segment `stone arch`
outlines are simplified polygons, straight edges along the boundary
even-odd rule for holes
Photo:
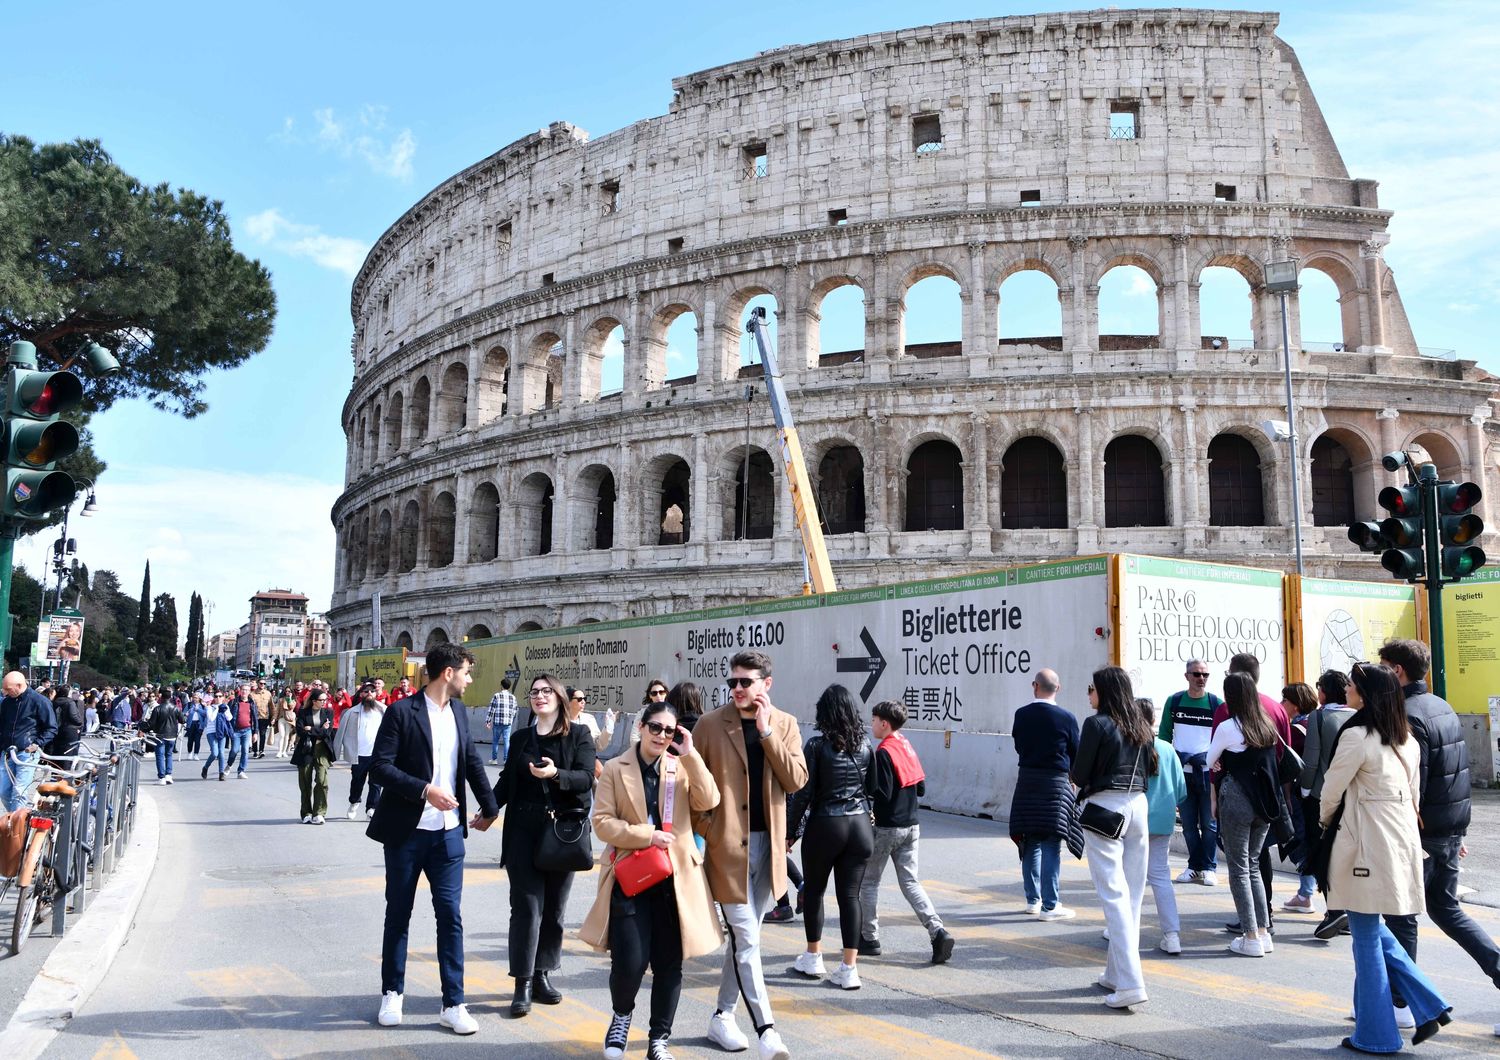
[[[1403,448],[1409,449],[1414,446],[1421,446],[1436,467],[1440,479],[1461,480],[1466,476],[1466,467],[1462,455],[1464,449],[1441,429],[1426,427],[1412,434]]]
[[[397,633],[395,640],[395,647],[399,648],[403,648],[409,651],[413,650],[414,646],[413,635],[409,630],[402,630]]]
[[[553,549],[554,486],[550,477],[541,471],[534,471],[523,478],[518,489],[515,507],[517,524],[515,537],[520,544],[520,554],[524,556],[537,556],[549,554]]]
[[[736,374],[749,375],[761,375],[758,350],[752,337],[743,325],[751,309],[763,305],[766,309],[768,340],[779,345],[779,324],[780,300],[770,287],[758,282],[747,282],[727,297],[723,302],[725,313],[722,330],[722,344],[718,352],[723,365],[725,378],[734,378]]]
[[[410,440],[409,444],[414,448],[426,441],[429,433],[432,397],[430,381],[426,375],[421,375],[413,385],[409,413],[409,422],[407,436]]]
[[[404,394],[398,390],[391,395],[386,408],[384,429],[385,433],[384,454],[389,457],[400,453],[403,449]]]
[[[866,292],[860,279],[850,274],[840,273],[820,279],[811,289],[806,313],[807,361],[812,364],[856,363],[863,360],[866,329]],[[830,358],[823,363],[818,358]]]
[[[381,510],[376,520],[372,561],[372,573],[377,576],[383,576],[391,570],[393,539],[393,517],[389,508]]]
[[[500,499],[498,489],[490,481],[483,481],[476,486],[471,496],[469,511],[469,562],[488,562],[499,557]]]
[[[368,427],[368,434],[366,442],[366,449],[367,467],[381,462],[382,458],[380,447],[380,440],[383,423],[383,406],[378,402],[374,404]]]
[[[1069,525],[1066,463],[1060,448],[1047,438],[1037,434],[1027,434],[1012,442],[1002,457],[1001,482],[1001,529],[1062,529]]]
[[[1209,506],[1209,526],[1267,526],[1265,487],[1262,452],[1250,438],[1238,431],[1226,430],[1214,436],[1207,446]]]
[[[470,641],[487,639],[491,638],[493,634],[489,626],[483,623],[474,623],[464,635],[464,639]]]
[[[1232,250],[1217,250],[1204,255],[1193,274],[1196,280],[1196,311],[1200,345],[1209,349],[1252,349],[1260,346],[1266,333],[1262,314],[1264,267],[1243,253]],[[1243,298],[1243,309],[1234,309],[1235,298]]]
[[[455,361],[444,370],[441,385],[437,394],[436,430],[442,435],[456,434],[467,426],[468,369],[463,361]]]
[[[997,297],[995,326],[1000,345],[1034,345],[1061,351],[1063,340],[1062,301],[1060,272],[1043,258],[1029,257],[1012,261],[1000,270],[994,287]],[[1007,303],[1013,308],[1007,312]]]
[[[445,490],[437,494],[431,503],[428,516],[428,566],[432,568],[447,567],[453,563],[456,531],[456,503],[453,494]]]
[[[683,301],[674,301],[657,310],[652,317],[646,340],[644,358],[649,390],[668,383],[680,385],[695,381],[699,373],[699,315],[692,305]]]
[[[686,460],[674,454],[666,453],[652,458],[644,467],[641,479],[644,489],[642,500],[643,524],[643,544],[651,545],[686,544],[692,539],[692,495],[691,466]]]
[[[570,499],[574,510],[573,524],[577,538],[573,547],[577,550],[601,550],[613,548],[616,536],[617,498],[616,479],[611,469],[602,464],[590,464],[579,473]]]
[[[562,338],[554,331],[543,331],[534,336],[527,345],[528,351],[522,367],[524,374],[518,412],[527,413],[555,406],[560,399],[563,370],[566,353]]]
[[[1339,337],[1337,343],[1346,351],[1355,352],[1363,343],[1363,325],[1361,287],[1357,265],[1331,249],[1312,253],[1299,264],[1299,279],[1301,286],[1297,299],[1297,309],[1303,349],[1316,350],[1330,337],[1308,333],[1318,331],[1320,313],[1318,285],[1304,275],[1309,272],[1319,273],[1332,283],[1337,293]]]
[[[945,262],[929,260],[910,267],[902,278],[897,329],[897,345],[903,356],[928,357],[958,356],[963,352],[964,300],[963,272]]]
[[[415,569],[418,557],[418,545],[421,522],[420,515],[420,505],[416,499],[409,499],[403,507],[397,537],[397,571],[401,573],[411,572]]]
[[[963,454],[959,445],[944,436],[929,436],[911,447],[905,463],[904,529],[908,531],[939,530],[960,530],[964,528],[964,495]]]
[[[583,333],[581,352],[581,400],[592,401],[609,394],[618,393],[623,387],[624,346],[626,339],[624,325],[612,314],[596,319]]]
[[[529,620],[519,624],[516,629],[517,633],[539,632],[544,628],[540,622],[533,620]]]
[[[725,453],[721,459],[718,479],[723,485],[724,492],[719,506],[724,516],[722,539],[730,541],[768,539],[775,535],[777,488],[774,462],[764,447],[739,445]]]
[[[510,375],[510,355],[505,347],[496,345],[487,350],[481,363],[480,375],[477,381],[477,405],[478,425],[484,425],[502,417],[506,413],[509,397]]]
[[[1093,286],[1097,291],[1094,316],[1097,346],[1100,350],[1158,348],[1168,335],[1167,320],[1166,270],[1152,256],[1132,249],[1106,257],[1094,272]],[[1139,330],[1145,323],[1145,313],[1132,313],[1131,300],[1144,299],[1146,293],[1141,282],[1141,272],[1154,285],[1155,321],[1154,331],[1148,335]],[[1137,270],[1120,272],[1115,270]]]
[[[1315,438],[1310,448],[1309,487],[1314,526],[1348,526],[1359,519],[1355,467],[1369,462],[1369,448],[1364,446],[1364,460],[1357,460],[1353,447],[1360,442],[1350,436],[1350,431],[1332,427]]]
[[[1161,450],[1156,442],[1142,433],[1121,433],[1112,438],[1104,449],[1105,511],[1105,527],[1168,526],[1166,469]]]
[[[827,440],[814,450],[814,489],[818,511],[826,535],[835,535],[866,532],[867,527],[867,510],[864,457],[859,447],[845,438]]]
[[[446,629],[441,626],[436,626],[428,634],[425,641],[425,650],[430,651],[436,647],[449,642],[449,637]]]

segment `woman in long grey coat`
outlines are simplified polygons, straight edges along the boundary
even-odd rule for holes
[[[1402,690],[1393,672],[1375,664],[1356,663],[1350,675],[1349,704],[1357,709],[1339,734],[1320,797],[1320,821],[1326,832],[1342,809],[1329,860],[1327,901],[1330,907],[1347,910],[1353,943],[1355,1031],[1341,1045],[1356,1052],[1393,1053],[1403,1047],[1392,1002],[1393,983],[1406,1001],[1417,1024],[1413,1045],[1428,1039],[1450,1020],[1449,1007],[1384,924],[1382,914],[1411,915],[1424,910],[1422,852],[1418,829],[1418,746],[1411,736]]]

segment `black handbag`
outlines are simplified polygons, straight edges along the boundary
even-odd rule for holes
[[[547,781],[541,783],[548,823],[533,854],[533,865],[536,870],[544,872],[569,872],[586,871],[594,865],[591,825],[588,810],[559,813],[553,806]],[[532,737],[534,757],[539,757],[539,745],[533,728]]]
[[[1304,762],[1301,756],[1277,733],[1277,738],[1283,750],[1278,760],[1278,781],[1283,785],[1297,784],[1304,767]]]
[[[1344,815],[1345,804],[1342,798],[1338,807],[1327,825],[1322,831],[1319,843],[1308,853],[1306,871],[1315,878],[1319,891],[1327,898],[1330,887],[1330,869],[1332,849]]]

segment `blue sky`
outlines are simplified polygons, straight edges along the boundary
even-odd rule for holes
[[[449,175],[553,120],[568,120],[596,136],[667,110],[672,77],[777,47],[933,22],[1086,7],[1082,4],[761,2],[753,6],[575,2],[564,7],[472,3],[423,8],[385,2],[210,5],[150,1],[135,5],[97,2],[14,6],[6,13],[7,38],[27,45],[0,70],[0,129],[44,141],[98,137],[122,167],[145,182],[167,181],[224,200],[239,248],[271,269],[280,307],[275,335],[267,351],[243,368],[210,378],[207,415],[185,422],[131,402],[95,421],[96,446],[111,466],[99,487],[100,516],[73,524],[83,561],[114,569],[134,592],[144,557],[153,559],[153,588],[176,594],[185,624],[187,594],[199,590],[214,604],[213,627],[238,626],[252,591],[274,585],[299,589],[324,608],[332,587],[333,537],[327,514],[343,483],[344,441],[338,416],[351,379],[349,284],[366,249],[412,202]],[[1500,373],[1490,339],[1500,325],[1500,213],[1493,208],[1500,115],[1500,25],[1489,2],[1287,3],[1278,32],[1296,49],[1352,175],[1380,180],[1382,206],[1397,211],[1387,255],[1421,346],[1453,349]],[[1236,336],[1245,330],[1240,295],[1206,296],[1205,331]],[[1154,302],[1125,285],[1120,331],[1154,330]],[[1337,338],[1334,317],[1305,310],[1304,338]],[[84,28],[93,43],[85,55],[45,44],[75,39]],[[17,554],[34,571],[47,545],[28,543]],[[932,292],[935,320],[946,294]]]

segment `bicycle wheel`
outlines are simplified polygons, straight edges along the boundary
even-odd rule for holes
[[[11,941],[13,954],[19,954],[29,937],[36,918],[39,901],[35,885],[18,886],[15,918],[12,929]]]

